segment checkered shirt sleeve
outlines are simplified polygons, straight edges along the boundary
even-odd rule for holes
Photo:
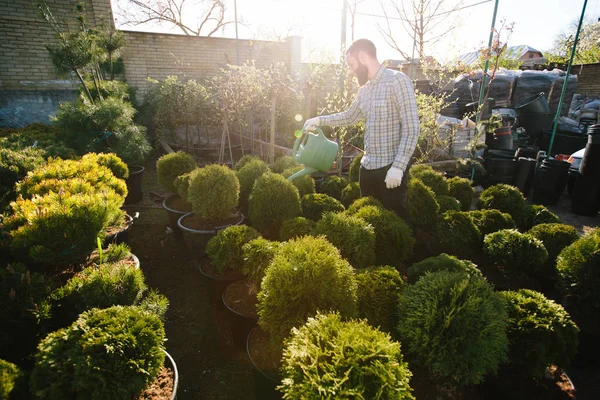
[[[398,77],[393,80],[393,98],[398,109],[399,113],[401,128],[400,141],[396,155],[392,166],[401,169],[399,170],[405,171],[416,146],[420,129],[415,93],[412,83],[409,78],[404,75],[395,75]]]

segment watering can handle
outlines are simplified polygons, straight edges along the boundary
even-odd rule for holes
[[[296,159],[297,151],[301,142],[305,142],[307,138],[307,132],[303,130],[301,130],[302,134],[299,138],[298,136],[294,144],[292,152],[292,156],[295,160]],[[322,130],[318,127],[316,127],[318,134],[324,136],[324,134]]]

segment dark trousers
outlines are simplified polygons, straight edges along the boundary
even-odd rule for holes
[[[409,165],[404,173],[401,185],[392,189],[386,188],[385,178],[388,171],[392,165],[377,169],[369,170],[361,166],[359,177],[359,183],[362,197],[370,196],[379,200],[383,203],[385,207],[393,211],[408,223],[408,214],[406,206],[406,202],[408,185]]]

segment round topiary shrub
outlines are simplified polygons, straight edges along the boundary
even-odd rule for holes
[[[435,237],[440,247],[445,251],[451,254],[467,258],[477,253],[481,247],[481,234],[468,213],[459,211],[448,211],[441,215],[436,225],[435,232]]]
[[[525,209],[526,217],[526,221],[522,227],[526,230],[530,229],[535,226],[540,224],[557,223],[561,222],[560,218],[555,214],[549,211],[545,206],[536,204],[532,205],[527,204]]]
[[[179,152],[166,154],[160,157],[157,161],[156,167],[159,186],[160,185],[165,191],[173,193],[177,191],[173,184],[174,180],[179,176],[192,171],[197,167],[194,157],[190,154],[180,151]]]
[[[348,174],[348,178],[350,182],[358,182],[359,180],[360,173],[361,163],[363,157],[363,153],[361,153],[355,157],[354,158],[351,163],[349,169]]]
[[[449,195],[455,198],[460,202],[462,211],[469,211],[471,208],[474,194],[474,190],[469,179],[458,177],[453,177],[447,181],[449,188]]]
[[[374,264],[375,258],[375,233],[373,227],[364,220],[355,216],[350,216],[343,212],[337,213],[325,213],[321,220],[317,223],[314,231],[315,235],[323,235],[331,243],[339,249],[341,254],[350,264],[356,268],[365,268]]]
[[[299,165],[293,157],[289,156],[282,156],[275,160],[274,164],[271,166],[271,170],[275,173],[280,174],[287,169],[296,167]]]
[[[311,234],[316,226],[316,222],[312,220],[302,217],[296,217],[291,219],[290,219],[283,222],[280,233],[280,241],[286,241],[295,238],[305,236]]]
[[[484,210],[475,210],[467,212],[483,236],[504,229],[514,229],[516,226],[510,214],[500,212],[499,210],[491,209]]]
[[[45,163],[43,156],[43,151],[39,149],[27,148],[21,151],[16,151],[0,147],[0,211],[12,201],[16,198],[15,186],[17,182],[25,178],[28,172],[32,171]]]
[[[544,223],[535,226],[526,233],[538,239],[542,242],[548,253],[548,261],[554,263],[557,257],[564,248],[576,241],[579,237],[576,227],[559,223]]]
[[[508,317],[509,363],[515,367],[527,374],[538,378],[543,378],[547,372],[547,368],[551,363],[563,367],[567,367],[577,351],[579,330],[562,306],[547,298],[541,293],[527,289],[499,292],[505,301]]]
[[[112,172],[114,176],[120,179],[126,180],[129,176],[129,169],[126,163],[114,153],[88,153],[82,157],[81,161],[92,161],[98,164],[106,167]]]
[[[428,187],[434,192],[436,196],[444,195],[448,195],[449,191],[449,187],[448,183],[442,174],[432,169],[419,169],[413,172],[412,167],[409,173],[412,178],[420,180],[424,184]]]
[[[235,165],[234,168],[237,172],[238,171],[248,163],[257,160],[262,160],[258,157],[253,155],[247,155],[249,154],[242,156]]]
[[[164,355],[162,348],[165,337],[164,328],[160,319],[155,315],[135,307],[114,306],[106,309],[94,309],[83,313],[71,326],[51,333],[39,344],[35,359],[35,364],[30,379],[30,391],[37,396],[53,399],[86,398],[95,400],[112,399],[131,399],[142,391],[151,382],[155,379],[164,363]]]
[[[338,311],[344,316],[350,317],[356,315],[356,292],[357,286],[352,266],[340,256],[339,251],[325,239],[308,236],[283,243],[267,269],[258,298],[259,325],[270,334],[272,343],[276,346],[280,346],[293,327],[298,327],[305,323],[307,318],[316,315],[317,311]]]
[[[435,172],[435,171],[430,165],[424,164],[415,164],[417,165],[412,165],[410,169],[409,170],[409,176],[412,180],[412,178],[416,178],[421,174],[425,172],[431,172],[431,171]]]
[[[382,331],[391,334],[397,325],[397,316],[396,309],[399,295],[403,289],[405,284],[399,272],[391,266],[377,266],[357,271],[356,275],[356,279],[358,286],[357,292],[358,298],[358,317],[366,319],[370,325],[377,327]]]
[[[485,189],[480,195],[478,205],[478,209],[496,209],[504,213],[510,214],[514,221],[519,226],[523,226],[527,218],[527,213],[525,199],[519,190],[512,186],[505,184],[498,184]]]
[[[320,191],[324,194],[328,195],[338,200],[342,200],[341,199],[342,190],[348,185],[348,180],[341,176],[335,175],[331,175],[322,182],[320,186]]]
[[[375,228],[375,250],[376,258],[375,263],[378,265],[388,265],[395,266],[401,262],[407,260],[412,254],[415,241],[410,228],[405,222],[392,211],[374,206],[365,206],[353,215],[364,220]]]
[[[411,179],[408,185],[407,200],[407,206],[410,224],[414,227],[426,230],[430,230],[434,227],[438,217],[440,207],[436,200],[434,192],[430,188],[425,185],[418,179]]]
[[[599,314],[600,304],[600,270],[598,266],[600,262],[600,229],[596,228],[590,231],[570,245],[564,248],[557,258],[557,269],[559,276],[558,287],[562,296],[562,303],[575,318],[578,323],[582,320],[597,329],[600,322]]]
[[[548,253],[543,244],[540,240],[528,234],[523,234],[513,229],[508,229],[492,233],[485,236],[484,243],[484,250],[489,259],[495,264],[500,265],[518,272],[529,272],[531,273],[541,271],[548,257]]]
[[[447,211],[460,211],[461,207],[460,202],[456,198],[446,195],[436,195],[436,201],[440,208],[439,213],[443,213]]]
[[[495,373],[500,363],[507,359],[508,343],[506,332],[507,316],[503,301],[483,277],[459,272],[441,271],[425,275],[413,285],[408,285],[400,296],[398,308],[399,317],[398,332],[406,351],[414,355],[417,361],[433,373],[452,379],[459,385],[467,385],[481,383],[487,374]]]
[[[195,170],[192,171],[179,176],[174,180],[173,185],[177,193],[184,201],[189,202],[188,197],[189,188],[192,176]]]
[[[260,288],[262,280],[264,277],[266,269],[270,264],[280,247],[281,243],[262,238],[258,238],[250,241],[242,246],[243,256],[242,273],[244,274],[251,285],[253,285],[257,292]]]
[[[320,193],[311,194],[302,196],[301,204],[303,216],[314,221],[320,220],[323,214],[327,212],[339,212],[344,211],[344,207],[340,201],[328,195]]]
[[[346,212],[351,215],[355,214],[362,208],[368,206],[373,206],[384,209],[385,208],[382,202],[370,196],[362,197],[354,201],[348,208]]]
[[[304,175],[291,181],[298,190],[301,197],[307,194],[311,194],[315,193],[315,182],[313,178],[309,175]],[[289,168],[283,171],[281,174],[283,176],[287,179],[295,173],[303,169],[301,165],[293,168]]]
[[[441,271],[458,272],[464,273],[470,276],[472,275],[483,276],[477,265],[468,260],[462,260],[442,252],[440,255],[428,258],[412,265],[408,270],[408,282],[412,284],[416,282],[427,273],[433,273]]]
[[[261,237],[260,233],[253,228],[245,225],[234,226],[234,225],[219,231],[216,236],[212,237],[208,242],[206,246],[206,253],[211,262],[219,273],[223,272],[227,269],[240,270],[243,264],[243,246],[247,243],[253,240]]]
[[[238,204],[240,188],[239,181],[234,171],[224,166],[213,164],[205,167],[196,169],[190,178],[190,182],[188,190],[188,200],[192,205],[193,210],[196,215],[202,218],[213,221],[217,221],[225,219],[231,216]]]
[[[251,193],[249,200],[249,216],[253,226],[267,238],[277,238],[279,234],[283,221],[293,218],[301,214],[301,206],[299,193],[296,187],[282,176],[274,173],[266,173],[257,180]]]
[[[246,208],[251,191],[256,180],[261,177],[264,173],[269,172],[269,168],[266,163],[259,159],[255,159],[245,163],[237,172],[237,176],[240,184],[240,204],[245,205],[241,208]]]
[[[400,344],[391,340],[388,334],[380,332],[363,321],[353,321],[344,322],[338,313],[324,314],[319,313],[313,318],[309,318],[306,324],[294,330],[286,345],[283,356],[283,374],[282,385],[278,388],[286,399],[309,399],[326,398],[347,399],[351,398],[372,399],[414,399],[409,382],[412,375],[400,351]]]
[[[352,182],[346,186],[342,191],[341,196],[341,202],[345,207],[349,207],[353,202],[361,197],[360,186],[358,182]]]
[[[4,360],[0,359],[0,399],[7,400],[11,398],[11,394],[17,384],[17,382],[21,375],[19,368],[14,364]]]

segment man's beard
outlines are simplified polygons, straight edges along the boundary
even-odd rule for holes
[[[356,70],[356,76],[359,86],[363,86],[367,83],[368,77],[368,70],[366,65],[359,62],[359,65]]]

